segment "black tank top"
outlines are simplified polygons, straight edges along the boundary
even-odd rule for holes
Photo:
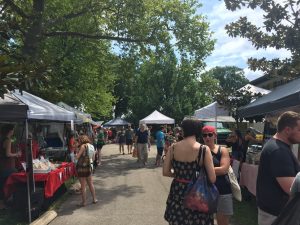
[[[0,138],[0,158],[2,158],[7,159],[8,157],[6,155],[6,149],[3,147],[4,143],[8,138],[6,137],[2,138]]]
[[[219,191],[219,192],[221,195],[230,194],[232,193],[229,178],[227,174],[225,175],[218,175],[216,178],[216,180],[215,184]],[[219,152],[215,153],[212,151],[211,151],[213,158],[213,162],[215,167],[220,167],[221,155],[222,157],[221,150],[221,146],[219,146],[218,151]]]

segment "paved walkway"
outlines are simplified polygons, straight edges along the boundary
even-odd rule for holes
[[[102,166],[98,167],[94,177],[94,181],[97,197],[99,201],[97,204],[92,204],[92,199],[88,192],[88,206],[81,208],[76,207],[76,204],[80,202],[80,195],[72,195],[62,206],[58,212],[58,217],[50,225],[69,225],[92,224],[115,225],[167,225],[163,218],[166,200],[171,180],[161,175],[161,168],[156,168],[151,164],[154,164],[154,159],[156,151],[155,147],[151,147],[149,163],[145,168],[140,168],[136,162],[136,159],[129,155],[119,155],[118,145],[112,144],[103,146]]]
[[[88,206],[79,208],[75,205],[80,202],[80,195],[73,194],[66,200],[58,211],[58,217],[49,224],[54,225],[86,225],[90,224],[117,225],[167,225],[168,223],[164,220],[163,216],[165,208],[165,204],[172,179],[162,176],[162,169],[153,166],[156,153],[156,147],[152,146],[149,156],[149,161],[147,166],[143,168],[136,163],[136,159],[129,155],[119,155],[118,145],[113,144],[103,146],[103,150],[102,165],[97,170],[93,177],[97,196],[99,202],[93,205],[90,193],[88,193]]]

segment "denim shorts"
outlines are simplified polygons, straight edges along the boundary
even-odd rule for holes
[[[223,194],[225,195],[220,195],[219,197],[217,211],[219,213],[223,213],[221,214],[226,215],[228,216],[233,215],[233,205],[232,194]]]

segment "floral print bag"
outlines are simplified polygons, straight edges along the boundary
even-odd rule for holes
[[[200,147],[197,164],[197,168],[194,173],[194,179],[189,183],[185,193],[183,203],[185,207],[190,209],[204,213],[215,213],[217,210],[217,206],[218,202],[219,194],[218,190],[215,185],[210,182],[207,178],[206,171],[204,165],[204,161],[206,149],[201,145]],[[201,167],[199,163],[200,160],[203,162]]]

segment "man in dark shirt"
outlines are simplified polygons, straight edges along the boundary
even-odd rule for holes
[[[258,209],[258,225],[271,225],[286,204],[289,198],[291,185],[296,175],[300,168],[298,162],[291,149],[292,144],[300,143],[300,114],[289,111],[284,113],[278,118],[277,125],[277,133],[264,145],[261,156],[260,161],[257,180],[257,188],[256,193]]]
[[[139,129],[136,133],[135,144],[137,148],[138,154],[137,153],[138,158],[138,162],[142,163],[145,166],[147,162],[148,158],[148,147],[150,143],[149,135],[146,124],[140,124],[140,128]]]

